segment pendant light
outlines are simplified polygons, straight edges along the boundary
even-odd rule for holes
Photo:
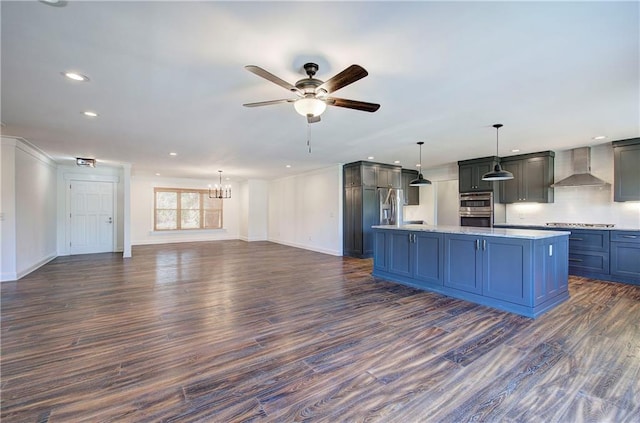
[[[514,178],[512,173],[502,169],[500,164],[498,162],[495,166],[493,171],[487,173],[482,176],[482,180],[487,181],[493,181],[510,180]],[[499,156],[498,137],[498,133],[499,129],[504,125],[500,124],[494,124],[493,127],[496,128],[496,156],[500,157]]]
[[[418,178],[414,179],[415,180],[410,181],[410,186],[421,186],[432,185],[431,181],[428,180],[423,177],[422,172],[421,150],[422,146],[425,143],[421,141],[416,143],[420,146],[420,168]]]
[[[222,186],[222,170],[218,170],[219,174],[219,185],[217,185],[212,189],[210,184],[209,187],[208,194],[209,198],[226,199],[231,199],[231,189],[230,185]]]

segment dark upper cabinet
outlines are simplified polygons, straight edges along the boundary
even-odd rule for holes
[[[343,167],[344,183],[344,187],[357,186],[362,186],[361,166],[347,165]]]
[[[614,153],[614,201],[618,202],[631,201],[640,201],[640,138],[630,139],[612,142]]]
[[[513,173],[514,177],[512,180],[500,181],[500,203],[506,203],[528,202],[549,203],[554,202],[554,191],[551,186],[554,180],[554,159],[555,153],[551,151],[544,152],[506,157],[502,158],[501,165],[503,169]]]
[[[377,165],[377,187],[388,187],[401,188],[401,168],[396,166],[384,165]]]
[[[406,169],[402,169],[401,173],[402,177],[402,186],[404,197],[404,205],[419,205],[419,186],[410,186],[410,182],[418,177],[418,171]]]
[[[461,161],[458,162],[459,168],[459,192],[467,192],[490,191],[497,192],[498,184],[494,181],[483,181],[482,177],[485,173],[490,172],[499,161],[499,157],[491,156],[490,157]]]
[[[401,167],[397,166],[371,162],[361,161],[347,164],[343,166],[344,184],[345,187],[352,186],[384,187],[390,187],[401,188]]]

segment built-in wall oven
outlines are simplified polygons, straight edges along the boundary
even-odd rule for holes
[[[460,193],[459,208],[460,226],[489,227],[493,226],[493,192],[475,192],[473,193]]]

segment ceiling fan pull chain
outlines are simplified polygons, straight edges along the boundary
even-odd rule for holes
[[[311,153],[310,136],[310,124],[311,123],[307,122],[307,141],[308,151],[309,155]]]

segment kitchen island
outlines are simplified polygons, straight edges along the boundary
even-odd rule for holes
[[[416,225],[388,226],[374,226],[374,257],[373,276],[413,287],[438,293],[534,318],[568,299],[568,231],[549,231],[517,229]]]

